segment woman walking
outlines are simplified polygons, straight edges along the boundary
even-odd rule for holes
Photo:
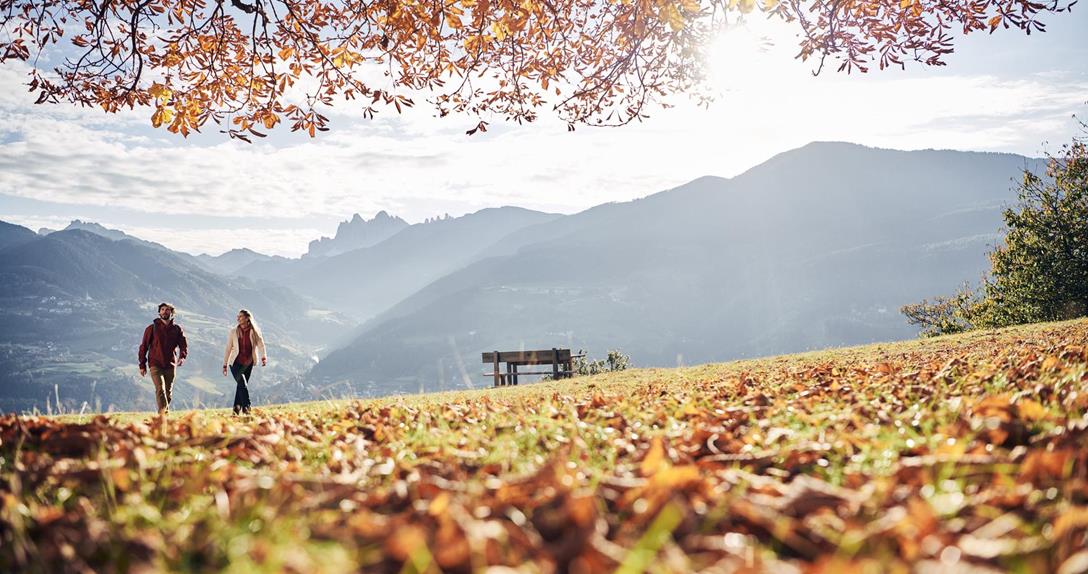
[[[251,379],[252,370],[257,361],[259,355],[262,368],[267,365],[267,358],[264,340],[259,328],[248,310],[242,309],[238,313],[236,326],[230,329],[223,365],[223,373],[225,377],[229,370],[236,382],[236,391],[233,408],[235,414],[243,413],[248,415],[251,405],[248,384]]]

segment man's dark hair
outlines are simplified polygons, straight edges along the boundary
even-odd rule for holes
[[[172,312],[176,311],[175,310],[174,306],[168,303],[164,302],[163,302],[159,304],[158,309],[160,311],[165,307],[169,309]]]

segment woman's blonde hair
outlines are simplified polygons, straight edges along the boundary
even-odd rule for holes
[[[243,314],[249,319],[250,327],[254,332],[257,336],[257,341],[263,341],[263,335],[260,329],[251,312],[244,308],[239,310],[239,314]]]

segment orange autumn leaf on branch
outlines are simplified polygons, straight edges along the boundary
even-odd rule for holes
[[[319,109],[346,99],[370,118],[382,108],[400,111],[424,96],[439,116],[457,113],[478,117],[493,115],[517,122],[535,121],[541,109],[549,109],[572,128],[578,124],[617,126],[645,118],[647,106],[685,92],[706,101],[699,51],[729,15],[762,10],[766,16],[790,22],[799,30],[799,59],[836,60],[840,71],[865,71],[913,61],[939,66],[953,49],[953,34],[1013,27],[1028,33],[1045,29],[1040,17],[1069,9],[1068,0],[734,0],[345,0],[0,0],[0,61],[32,61],[30,88],[40,103],[65,101],[115,112],[124,107],[155,106],[151,124],[184,135],[213,121],[232,137],[243,139],[283,122],[312,136],[329,128]]]

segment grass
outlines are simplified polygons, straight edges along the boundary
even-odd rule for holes
[[[675,369],[638,369],[599,376],[521,386],[360,401],[329,401],[266,407],[241,420],[225,409],[179,412],[162,419],[143,413],[0,419],[0,571],[128,570],[347,571],[482,571],[501,564],[527,571],[681,572],[711,568],[887,571],[968,566],[1044,573],[1084,562],[1088,512],[1088,320]]]

